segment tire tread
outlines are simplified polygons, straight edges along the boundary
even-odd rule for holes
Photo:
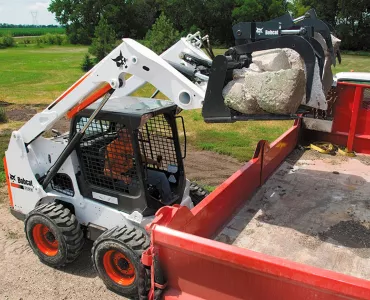
[[[79,223],[74,214],[71,213],[69,209],[64,207],[63,205],[52,202],[53,203],[44,204],[39,206],[29,213],[28,217],[34,214],[42,214],[52,220],[57,226],[61,231],[64,236],[67,246],[67,257],[65,262],[66,264],[72,262],[77,258],[81,251],[84,244],[84,239],[83,232],[80,227]]]

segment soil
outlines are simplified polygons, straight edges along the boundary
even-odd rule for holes
[[[5,187],[0,189],[1,194],[0,203],[0,268],[2,275],[0,278],[0,299],[18,299],[58,299],[62,300],[73,299],[125,299],[106,289],[106,288],[94,270],[90,257],[92,243],[86,243],[82,253],[74,263],[63,268],[55,269],[42,264],[34,254],[28,245],[24,232],[23,223],[12,216],[8,209],[8,205],[7,192]]]
[[[0,276],[0,299],[58,299],[62,300],[73,299],[87,299],[92,300],[97,299],[126,299],[108,290],[97,275],[91,262],[91,242],[87,242],[82,253],[76,261],[64,268],[54,269],[42,264],[29,247],[24,233],[23,222],[17,220],[9,213],[7,191],[4,185],[0,190],[0,217],[0,271],[7,276]],[[186,160],[186,170],[189,178],[209,185],[218,185],[226,179],[241,166],[239,162],[226,156],[204,151],[194,151],[190,148]]]
[[[193,181],[196,181],[203,185],[217,186],[223,182],[228,178],[243,165],[235,159],[228,156],[222,155],[208,151],[201,151],[191,148],[187,150],[187,155],[185,159],[185,163],[186,177]]]

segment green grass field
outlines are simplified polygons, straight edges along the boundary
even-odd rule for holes
[[[0,28],[0,36],[5,36],[9,35],[14,37],[23,36],[37,36],[44,35],[48,33],[57,34],[65,34],[65,28],[57,27],[59,28]]]
[[[77,46],[53,46],[42,48],[34,46],[28,47],[19,47],[0,50],[0,101],[10,102],[13,106],[20,105],[33,105],[39,109],[49,104],[78,79],[83,73],[79,68],[84,55],[87,51],[87,47]],[[188,141],[193,147],[229,155],[241,161],[245,161],[251,158],[258,141],[262,139],[273,141],[292,125],[292,121],[260,121],[240,122],[232,124],[207,124],[203,122],[200,111],[183,111],[182,114],[185,118]],[[337,72],[354,70],[355,71],[370,71],[370,57],[353,55],[343,55],[343,64],[338,66],[333,70]],[[6,149],[10,132],[10,129],[18,128],[22,124],[18,122],[0,125],[0,151]],[[154,92],[154,87],[147,85],[134,95],[148,97]],[[222,49],[217,51],[221,53]]]

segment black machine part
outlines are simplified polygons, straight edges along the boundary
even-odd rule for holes
[[[305,112],[305,108],[301,108],[295,114],[289,115],[276,115],[272,114],[256,115],[241,114],[227,107],[224,103],[222,92],[225,85],[233,79],[233,69],[248,68],[252,62],[252,53],[257,51],[281,48],[289,48],[297,52],[303,60],[305,64],[306,78],[306,104],[311,98],[312,88],[316,64],[318,62],[320,77],[322,77],[325,63],[325,53],[323,47],[314,37],[315,32],[320,33],[325,40],[329,51],[333,52],[333,47],[331,39],[331,33],[328,26],[322,21],[318,19],[314,10],[310,10],[303,16],[293,20],[291,16],[287,14],[273,20],[265,22],[243,22],[236,24],[233,28],[236,46],[232,47],[223,55],[216,57],[213,62],[209,72],[210,73],[202,113],[205,121],[210,123],[223,122],[233,122],[241,120],[271,120],[294,119],[299,117],[298,115]],[[331,63],[335,64],[335,58]]]
[[[232,78],[232,71],[237,68],[248,67],[252,61],[251,54],[256,51],[280,48],[289,48],[297,51],[305,62],[306,70],[306,101],[309,101],[311,95],[316,59],[315,50],[311,43],[306,39],[300,36],[288,35],[265,40],[239,45],[231,48],[223,55],[217,56],[214,60],[210,71],[210,75],[205,98],[202,111],[205,122],[212,123],[228,123],[238,121],[272,119],[280,120],[293,119],[298,118],[298,114],[288,115],[275,115],[271,114],[261,115],[243,115],[232,110],[225,105],[222,93],[224,87]]]
[[[331,31],[328,25],[323,21],[317,18],[317,15],[314,9],[310,9],[303,16],[293,19],[289,13],[267,22],[244,22],[236,24],[233,28],[234,36],[237,44],[242,44],[250,41],[254,41],[273,37],[275,35],[297,34],[309,37],[313,36],[310,31],[320,33],[324,38],[332,57],[332,62],[335,67],[335,56],[331,36]],[[274,34],[277,30],[279,34]],[[309,30],[306,33],[304,29]]]

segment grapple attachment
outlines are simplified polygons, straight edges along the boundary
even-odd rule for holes
[[[244,22],[234,25],[233,30],[236,42],[236,46],[232,47],[223,55],[217,56],[213,61],[209,77],[206,94],[204,101],[202,113],[205,121],[211,123],[234,122],[240,120],[293,119],[298,117],[298,114],[305,111],[304,107],[294,114],[285,115],[279,114],[242,114],[231,109],[225,105],[223,96],[223,89],[227,83],[233,80],[233,70],[237,69],[248,68],[252,62],[252,53],[257,51],[281,48],[289,48],[296,51],[304,61],[306,74],[306,104],[310,101],[315,72],[315,68],[318,64],[321,79],[325,61],[325,53],[323,48],[319,42],[314,38],[315,31],[321,33],[327,42],[329,51],[333,49],[330,32],[325,23],[317,19],[314,10],[310,10],[304,17],[295,21],[288,14],[271,21],[265,22]]]
[[[282,29],[292,29],[302,27],[312,27],[314,31],[322,35],[325,40],[328,50],[332,57],[332,64],[335,66],[336,63],[334,50],[332,41],[331,36],[331,32],[327,24],[323,21],[318,18],[315,9],[311,9],[306,12],[304,16],[299,17],[295,19],[292,19],[291,15],[288,13],[280,17],[273,20],[273,21],[281,23]]]

